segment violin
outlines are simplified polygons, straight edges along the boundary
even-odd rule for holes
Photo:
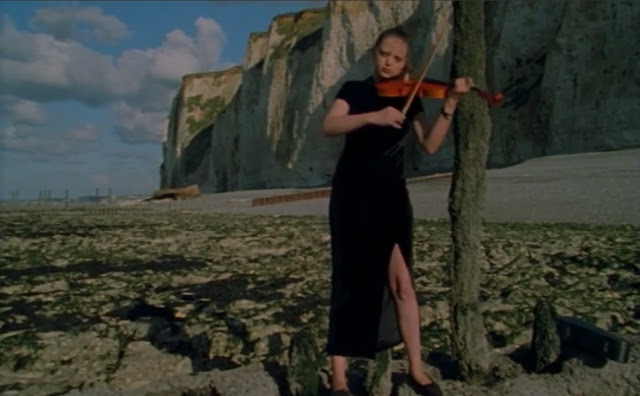
[[[399,80],[389,80],[376,83],[375,85],[378,95],[385,97],[405,97],[410,95],[417,85],[417,80],[411,80],[407,81]],[[452,87],[451,83],[433,79],[424,79],[419,84],[415,93],[418,97],[429,98],[445,98],[447,90]],[[471,90],[474,91],[491,106],[501,105],[503,98],[501,93],[491,93],[472,86]]]
[[[418,78],[412,81],[392,80],[379,82],[375,84],[377,91],[380,96],[395,97],[406,97],[404,106],[401,114],[406,115],[410,105],[416,95],[428,98],[445,98],[448,89],[452,87],[453,83],[430,79],[425,79],[427,71],[434,58],[437,49],[446,34],[451,27],[446,18],[442,18],[436,28],[436,35],[434,39],[433,47],[428,55],[427,60]],[[502,102],[502,95],[499,93],[491,93],[481,90],[476,87],[470,88],[477,93],[491,106],[497,105]]]

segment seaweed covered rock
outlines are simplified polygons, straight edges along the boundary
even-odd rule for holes
[[[531,348],[533,363],[533,369],[538,372],[548,368],[552,364],[559,358],[561,351],[561,341],[557,331],[556,324],[557,314],[555,308],[549,303],[545,301],[538,301],[534,309],[534,321],[533,336],[531,344]]]
[[[312,396],[317,394],[319,385],[320,355],[317,349],[315,339],[313,332],[307,329],[302,329],[292,336],[289,351],[289,363],[287,379],[290,393],[295,396]]]

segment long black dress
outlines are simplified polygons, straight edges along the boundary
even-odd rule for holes
[[[404,137],[409,131],[410,120],[423,109],[420,99],[415,98],[406,115],[406,121],[401,129],[368,125],[345,135],[345,144],[334,173],[329,208],[332,266],[329,329],[326,351],[329,355],[336,355],[365,358],[374,358],[377,352],[396,346],[402,341],[398,326],[395,308],[388,287],[388,270],[393,246],[397,243],[412,275],[412,237],[413,213],[403,173]],[[401,110],[407,98],[387,98],[376,95],[373,77],[358,81],[346,81],[335,96],[348,102],[351,114],[376,111],[390,105]]]

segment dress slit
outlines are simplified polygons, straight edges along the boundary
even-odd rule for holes
[[[385,268],[385,282],[379,318],[378,329],[378,343],[376,347],[376,353],[397,345],[402,341],[399,325],[399,319],[394,299],[389,286],[390,283],[389,274],[394,248],[397,246],[404,265],[408,272],[412,283],[414,282],[409,260],[406,256],[400,242],[395,240],[391,244],[391,248],[388,255],[388,259]]]

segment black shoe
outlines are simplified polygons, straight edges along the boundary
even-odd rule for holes
[[[412,377],[411,380],[411,386],[416,393],[421,396],[444,396],[443,392],[439,386],[436,382],[432,382],[428,384],[420,384],[416,382]]]
[[[335,390],[331,392],[331,396],[352,396],[352,394],[346,389],[342,389],[340,390]]]

